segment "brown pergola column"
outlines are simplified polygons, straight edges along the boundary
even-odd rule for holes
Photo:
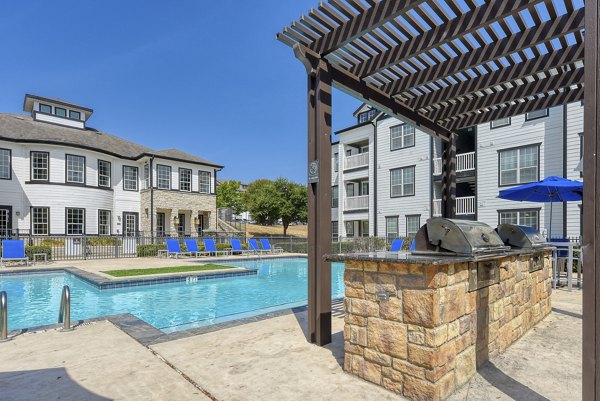
[[[448,218],[454,218],[456,215],[456,134],[451,134],[448,142],[442,142],[442,216]]]
[[[599,33],[598,28],[600,17],[598,0],[586,0],[585,7],[585,88],[584,121],[584,174],[585,180],[583,210],[583,245],[585,269],[585,281],[583,293],[583,359],[582,363],[583,383],[583,400],[600,400],[600,371],[597,366],[600,359],[598,344],[600,331],[600,281],[597,274],[598,264],[600,257],[600,249],[597,239],[600,235],[600,191],[598,171],[598,155],[600,151],[599,130],[600,132],[599,99],[600,84]]]
[[[308,161],[309,167],[308,182],[308,321],[307,340],[322,346],[331,342],[331,263],[324,261],[323,255],[331,253],[331,154],[332,84],[329,66],[324,60],[310,61],[311,67],[308,76]]]

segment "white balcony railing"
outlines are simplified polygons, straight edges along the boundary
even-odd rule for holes
[[[345,198],[345,202],[344,204],[345,210],[351,210],[368,209],[369,201],[369,197],[370,196],[367,195],[363,196],[359,196],[349,197]]]
[[[475,170],[475,152],[469,152],[467,153],[457,154],[456,159],[456,172],[463,172]],[[442,158],[434,158],[433,161],[433,175],[442,175]]]
[[[344,160],[344,169],[352,169],[357,168],[364,167],[369,165],[369,152],[364,152],[366,153],[362,153],[350,156],[346,156]]]
[[[469,197],[460,197],[456,198],[456,215],[470,215],[475,214],[476,206],[475,198],[473,195]]]
[[[476,198],[473,196],[469,197],[460,197],[456,198],[456,215],[474,215],[476,211]],[[439,199],[433,199],[433,217],[438,217],[442,216],[442,201]]]

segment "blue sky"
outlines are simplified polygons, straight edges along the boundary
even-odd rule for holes
[[[192,0],[160,1],[73,0],[69,1],[42,1],[8,2],[0,15],[0,42],[4,56],[0,66],[0,112],[21,113],[24,93],[60,98],[95,109],[88,125],[157,149],[176,147],[226,166],[220,176],[246,181],[283,176],[301,182],[306,180],[306,80],[303,66],[294,57],[291,49],[276,41],[275,33],[317,4],[316,0],[291,1],[271,0],[250,1],[226,0],[215,2]],[[340,129],[355,123],[351,113],[361,103],[337,91],[334,100],[334,129]]]

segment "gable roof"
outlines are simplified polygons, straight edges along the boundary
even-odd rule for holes
[[[0,139],[13,142],[30,143],[37,143],[70,146],[94,151],[125,159],[137,160],[145,156],[153,156],[190,163],[207,165],[218,168],[224,167],[196,156],[174,149],[170,149],[159,151],[150,148],[89,127],[82,129],[63,126],[34,120],[31,116],[25,115],[0,113]]]

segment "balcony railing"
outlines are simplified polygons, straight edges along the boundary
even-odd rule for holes
[[[366,153],[362,153],[350,156],[345,157],[344,162],[344,169],[352,169],[369,166],[369,152],[364,152]]]
[[[456,215],[474,215],[476,212],[476,199],[474,195],[469,197],[460,197],[456,198]],[[435,217],[439,217],[442,216],[442,204],[440,199],[434,199],[433,202],[433,211],[432,215]]]
[[[344,202],[345,210],[351,210],[368,209],[369,201],[369,197],[370,196],[366,195],[365,196],[361,196],[349,197],[345,198],[345,204]]]
[[[467,153],[457,154],[456,159],[456,172],[463,172],[475,170],[475,152],[469,152]],[[436,158],[432,161],[434,162],[433,169],[433,175],[442,175],[442,158]]]

